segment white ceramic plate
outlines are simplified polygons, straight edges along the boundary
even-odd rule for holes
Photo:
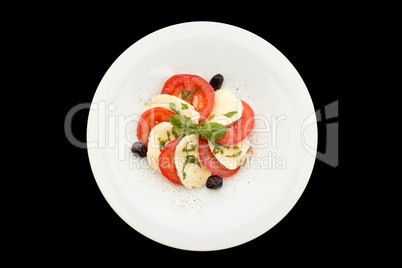
[[[317,143],[317,128],[313,104],[307,89],[296,69],[280,52],[265,40],[243,29],[225,24],[209,22],[192,22],[170,26],[149,34],[128,48],[111,66],[100,83],[92,102],[87,129],[88,152],[91,166],[97,183],[106,200],[121,218],[137,231],[149,238],[162,244],[181,249],[202,251],[223,249],[242,244],[255,238],[266,232],[281,220],[297,202],[307,184],[313,168]],[[225,77],[223,87],[231,90],[240,98],[250,104],[256,114],[256,125],[250,140],[253,150],[243,168],[235,176],[225,179],[223,187],[218,190],[210,190],[205,187],[191,190],[172,184],[161,175],[152,171],[146,159],[133,156],[130,151],[131,145],[135,142],[137,121],[146,102],[160,93],[163,84],[170,76],[182,73],[196,74],[208,80],[219,72]]]

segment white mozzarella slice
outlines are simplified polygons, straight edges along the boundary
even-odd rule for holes
[[[163,144],[167,145],[170,141],[174,141],[175,137],[172,133],[172,124],[169,122],[162,122],[154,127],[151,131],[148,140],[148,144],[147,159],[149,163],[152,168],[160,173],[160,169],[158,163],[159,156],[164,146]]]
[[[172,111],[173,111],[170,106],[171,102],[175,104],[177,109],[178,110],[184,115],[190,117],[195,124],[198,124],[200,116],[199,114],[192,105],[181,99],[175,96],[166,94],[161,94],[156,97],[146,104],[142,112],[143,113],[147,110],[151,109],[152,108],[160,107],[168,109]]]
[[[232,170],[243,164],[246,158],[247,151],[249,150],[250,146],[246,138],[244,140],[236,144],[228,146],[208,141],[209,146],[211,151],[220,163],[227,168]]]
[[[243,110],[243,106],[241,100],[236,97],[230,90],[226,89],[220,89],[215,92],[215,98],[214,105],[212,110],[211,115],[215,115],[211,121],[220,123],[226,126],[236,121],[241,118]]]
[[[179,142],[176,148],[174,161],[175,163],[178,175],[182,184],[188,189],[201,187],[205,185],[208,178],[212,173],[208,169],[204,167],[200,159],[199,154],[198,148],[199,144],[199,135],[195,135],[186,136]],[[186,163],[186,158],[195,158],[199,164],[190,162]]]

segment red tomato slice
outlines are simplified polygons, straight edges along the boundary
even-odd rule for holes
[[[242,115],[240,119],[227,126],[226,125],[227,131],[225,135],[222,139],[215,141],[218,143],[226,145],[232,145],[237,143],[243,140],[250,134],[254,127],[255,121],[254,117],[254,113],[252,109],[246,102],[242,101],[243,111]]]
[[[162,122],[169,122],[169,117],[170,115],[174,115],[175,113],[167,109],[159,107],[158,107],[147,110],[143,113],[140,118],[138,123],[137,130],[137,139],[147,147],[149,134],[153,128],[153,127]]]
[[[214,90],[210,84],[206,80],[199,76],[187,74],[179,74],[171,77],[166,81],[162,89],[161,94],[166,94],[173,95],[182,99],[188,102],[194,106],[196,110],[200,113],[200,122],[206,119],[210,114],[213,108],[215,94]],[[187,97],[183,96],[183,90],[189,92]],[[197,88],[197,91],[190,93],[192,89],[194,89]]]
[[[171,141],[171,142],[168,143],[162,151],[159,157],[158,162],[158,163],[160,170],[164,177],[165,177],[170,181],[176,184],[181,185],[183,185],[182,184],[178,175],[177,174],[177,170],[174,161],[174,157],[177,144],[181,141],[182,138]]]
[[[212,153],[208,144],[208,141],[200,137],[199,142],[199,152],[200,158],[204,166],[214,174],[223,177],[229,177],[235,174],[239,171],[240,167],[240,166],[237,168],[233,170],[228,169],[221,164],[215,157]]]

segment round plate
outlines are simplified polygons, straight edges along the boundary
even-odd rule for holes
[[[223,249],[239,245],[251,240],[266,232],[281,220],[293,207],[303,192],[313,169],[317,144],[317,130],[315,112],[309,93],[299,74],[289,61],[275,48],[265,40],[243,29],[226,24],[209,22],[192,22],[170,26],[149,34],[128,48],[111,66],[100,83],[93,99],[88,119],[87,134],[87,145],[90,162],[96,182],[105,198],[118,215],[133,228],[145,236],[162,244],[181,249],[202,251]],[[196,74],[208,80],[219,72],[226,78],[222,85],[251,106],[255,112],[256,124],[249,141],[252,147],[245,164],[235,176],[224,179],[223,187],[218,190],[211,190],[204,187],[190,190],[173,184],[150,168],[146,159],[134,156],[130,151],[131,146],[136,140],[136,126],[143,107],[151,99],[159,94],[165,81],[171,76],[180,73]]]

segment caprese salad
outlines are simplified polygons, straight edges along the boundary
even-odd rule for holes
[[[137,128],[137,134],[138,142],[134,143],[131,149],[133,153],[141,157],[146,157],[151,167],[171,182],[185,187],[189,189],[205,186],[211,189],[222,188],[223,178],[232,176],[237,173],[244,162],[250,146],[246,139],[254,127],[254,113],[251,107],[245,102],[236,97],[230,90],[221,88],[224,80],[223,75],[217,74],[208,82],[200,76],[188,74],[178,74],[171,77],[165,82],[160,95],[148,102],[143,109]]]

